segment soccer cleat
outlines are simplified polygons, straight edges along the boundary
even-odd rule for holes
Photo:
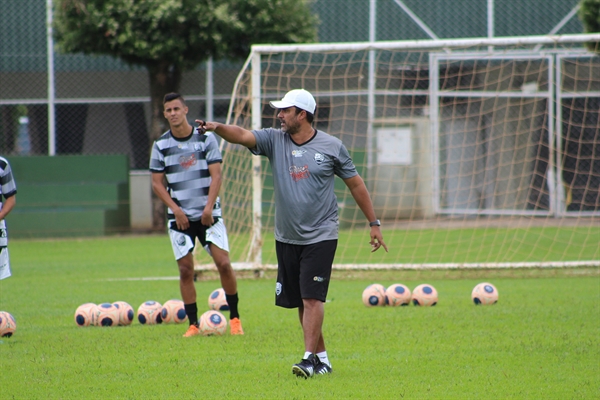
[[[303,377],[306,379],[313,376],[315,368],[316,362],[316,358],[314,354],[310,354],[307,359],[303,359],[298,363],[293,365],[292,369],[292,373],[299,377]]]
[[[314,374],[317,375],[324,375],[332,373],[332,368],[328,365],[324,363],[319,360],[317,360],[314,370]]]
[[[244,333],[241,322],[239,318],[234,318],[230,320],[230,334],[233,335],[244,335]]]
[[[183,337],[189,337],[196,336],[201,334],[198,327],[197,326],[192,324],[189,327],[185,334],[184,333]]]

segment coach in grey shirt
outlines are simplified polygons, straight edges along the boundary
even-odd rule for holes
[[[316,374],[327,374],[332,372],[322,333],[324,309],[338,238],[338,207],[334,189],[335,175],[339,176],[346,184],[356,202],[369,222],[372,252],[382,247],[387,250],[366,185],[358,173],[346,148],[340,140],[312,127],[316,105],[313,97],[307,90],[297,89],[287,93],[281,101],[271,102],[271,106],[277,109],[282,129],[265,129],[250,131],[237,126],[197,120],[200,132],[213,131],[228,142],[244,145],[254,154],[266,156],[270,162],[274,180],[275,196],[275,232],[278,272],[276,287],[276,305],[287,308],[298,308],[304,336],[305,353],[301,361],[292,367],[292,372],[298,376],[308,378]]]

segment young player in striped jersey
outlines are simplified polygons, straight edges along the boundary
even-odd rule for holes
[[[153,191],[168,208],[168,229],[174,254],[178,265],[180,277],[180,290],[190,325],[184,337],[199,335],[195,284],[193,280],[194,270],[193,250],[197,238],[216,264],[230,310],[230,334],[235,335],[244,335],[238,311],[237,279],[230,263],[227,232],[223,221],[218,193],[222,182],[221,173],[222,158],[215,135],[199,135],[187,120],[188,109],[182,96],[177,93],[169,93],[163,98],[164,114],[171,128],[153,143],[150,164]],[[167,187],[163,186],[166,178]]]
[[[0,156],[0,280],[11,276],[8,248],[7,247],[8,241],[6,224],[5,219],[14,207],[16,203],[16,195],[17,191],[15,182],[10,165],[6,159]],[[3,197],[5,201],[1,201]]]

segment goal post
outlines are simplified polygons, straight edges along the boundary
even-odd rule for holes
[[[340,236],[334,269],[577,267],[600,265],[600,57],[585,50],[583,43],[600,40],[600,34],[522,37],[282,45],[255,45],[235,83],[227,122],[251,129],[279,126],[275,111],[268,104],[296,87],[309,90],[317,100],[314,127],[342,139],[370,191],[389,252],[370,253],[368,224],[343,182],[337,178],[335,189],[339,206]],[[275,269],[273,181],[268,161],[239,146],[222,141],[223,161],[222,201],[234,269]],[[209,259],[197,254],[197,269],[211,268]]]

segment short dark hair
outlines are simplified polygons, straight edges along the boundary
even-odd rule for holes
[[[185,105],[185,101],[182,95],[178,93],[172,92],[166,94],[163,99],[163,105],[168,102],[178,99],[180,99],[183,104]]]
[[[307,122],[312,123],[314,120],[314,114],[307,111],[296,106],[294,106],[296,110],[296,115],[298,115],[301,111],[305,111],[307,116]],[[316,108],[315,109],[316,111]]]

